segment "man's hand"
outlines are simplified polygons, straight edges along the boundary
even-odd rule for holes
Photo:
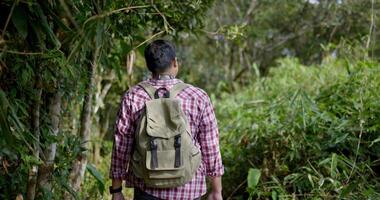
[[[112,188],[114,189],[122,187],[122,180],[120,179],[112,179]],[[124,200],[124,197],[122,192],[117,192],[119,193],[114,193],[112,196],[112,200]]]
[[[112,200],[125,200],[122,192],[119,192],[112,195]]]
[[[222,197],[222,193],[221,192],[213,191],[209,194],[208,199],[209,200],[222,200],[223,198]]]

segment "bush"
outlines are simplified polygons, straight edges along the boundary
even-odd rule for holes
[[[221,149],[226,172],[223,178],[224,186],[224,196],[236,199],[248,198],[263,199],[334,199],[338,198],[361,199],[371,199],[380,198],[380,120],[380,70],[377,63],[369,62],[357,62],[353,64],[339,60],[329,60],[317,66],[308,67],[301,65],[296,59],[284,59],[279,61],[279,67],[271,69],[269,75],[254,82],[247,88],[235,94],[223,94],[220,101],[216,102],[216,110],[220,125],[221,139]],[[259,178],[258,183],[254,181]],[[248,170],[249,176],[247,181]]]

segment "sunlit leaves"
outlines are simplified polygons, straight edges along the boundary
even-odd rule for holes
[[[378,129],[376,118],[380,117],[378,100],[380,88],[380,72],[375,63],[363,65],[359,63],[353,63],[349,73],[339,60],[329,60],[318,66],[307,67],[300,65],[296,60],[286,59],[279,62],[280,67],[272,70],[268,76],[253,82],[251,86],[235,95],[228,94],[222,95],[222,101],[216,101],[218,117],[221,127],[221,147],[225,165],[230,174],[226,174],[225,181],[233,185],[237,185],[247,178],[254,177],[252,171],[249,167],[259,168],[261,172],[261,182],[251,191],[252,183],[247,183],[246,187],[253,198],[290,198],[294,195],[306,198],[325,198],[329,197],[362,198],[380,195],[372,190],[380,185],[380,181],[376,176],[378,169],[379,150]]]

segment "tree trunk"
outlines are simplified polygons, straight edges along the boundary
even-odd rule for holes
[[[32,127],[32,133],[34,136],[35,141],[33,143],[33,154],[35,158],[39,159],[39,155],[40,151],[39,152],[40,132],[40,117],[41,99],[42,93],[41,82],[41,78],[39,75],[39,70],[37,69],[36,81],[36,85],[37,91],[34,101],[32,109],[31,121]],[[27,200],[33,200],[35,199],[36,191],[37,179],[38,169],[38,165],[33,165],[31,169],[29,171],[27,189]]]
[[[128,85],[132,85],[133,77],[133,67],[136,59],[136,55],[135,51],[132,50],[127,56],[126,63],[127,72],[128,76]]]
[[[82,141],[81,148],[86,150],[78,156],[76,161],[73,164],[72,169],[69,176],[71,185],[74,191],[79,191],[84,175],[88,159],[86,153],[87,148],[88,150],[88,144],[90,137],[91,120],[92,112],[92,105],[93,97],[95,82],[95,77],[97,66],[97,59],[100,51],[99,47],[96,47],[93,53],[93,57],[92,61],[88,66],[88,72],[90,79],[87,88],[86,94],[84,99],[83,106],[81,114],[81,119],[79,135]],[[71,197],[66,194],[64,199],[70,199]]]
[[[104,131],[106,132],[108,128],[108,116],[109,111],[107,109],[105,112],[106,117],[102,117],[103,112],[100,112],[102,107],[103,109],[105,105],[104,100],[110,89],[112,85],[112,79],[108,82],[102,86],[102,77],[98,77],[97,82],[97,91],[95,95],[95,102],[93,114],[98,117],[94,117],[95,120],[98,125],[98,127],[96,131],[95,130],[92,136],[93,140],[93,153],[92,160],[95,165],[99,163],[100,159],[100,150],[102,141],[104,136]],[[110,78],[114,78],[111,74]],[[98,112],[99,110],[99,114],[97,114]]]
[[[40,189],[48,191],[51,191],[51,183],[52,175],[54,168],[54,162],[56,154],[56,142],[49,144],[45,150],[44,151],[44,162],[43,164],[39,166],[39,170],[37,182]],[[50,98],[49,107],[49,114],[51,122],[51,126],[52,130],[51,133],[53,136],[57,136],[59,131],[59,127],[61,108],[61,102],[62,94],[58,91]]]
[[[93,161],[95,165],[99,164],[100,158],[100,154],[101,144],[105,137],[107,133],[109,125],[109,122],[110,110],[106,110],[104,116],[98,119],[100,120],[97,123],[99,124],[99,128],[97,133],[97,137],[94,143],[93,150]]]

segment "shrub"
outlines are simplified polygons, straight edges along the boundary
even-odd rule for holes
[[[220,125],[221,139],[221,149],[226,172],[223,178],[224,186],[224,196],[236,199],[246,198],[265,199],[333,199],[340,198],[359,199],[380,198],[380,120],[380,70],[377,63],[369,62],[357,62],[351,65],[341,60],[331,60],[316,66],[302,66],[296,59],[287,59],[279,60],[279,67],[272,69],[267,77],[261,78],[245,89],[235,94],[224,94],[220,96],[221,100],[216,102],[216,110]],[[252,184],[256,178],[260,178],[257,184]],[[250,170],[248,180],[247,185],[247,175]]]

